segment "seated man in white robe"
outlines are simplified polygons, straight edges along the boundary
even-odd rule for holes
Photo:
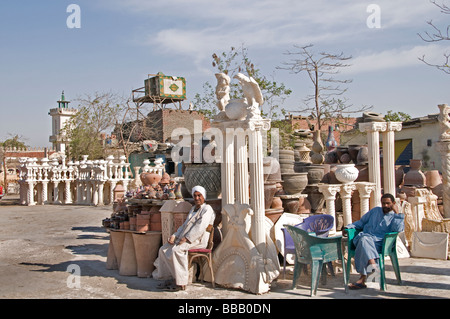
[[[354,258],[356,271],[360,274],[360,278],[356,282],[349,285],[349,289],[357,289],[366,288],[367,270],[370,267],[372,271],[377,270],[377,260],[381,251],[383,239],[386,233],[393,232],[401,232],[404,228],[404,214],[399,213],[393,194],[385,193],[381,199],[381,207],[375,207],[365,214],[360,220],[346,226],[345,228],[355,228],[361,231],[354,237],[353,242],[356,248]]]
[[[187,219],[159,250],[158,258],[155,262],[156,269],[152,274],[154,279],[166,280],[158,286],[158,288],[172,291],[185,290],[189,280],[188,259],[188,250],[198,248],[206,248],[210,233],[206,231],[207,227],[214,224],[215,217],[215,213],[211,206],[205,203],[206,195],[206,190],[200,186],[196,186],[192,189],[192,193],[194,200],[194,205],[188,214]]]

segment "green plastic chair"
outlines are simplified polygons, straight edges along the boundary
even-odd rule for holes
[[[322,284],[326,284],[326,271],[322,272],[323,266],[327,263],[336,260],[341,260],[343,266],[345,269],[345,262],[343,257],[341,241],[343,236],[323,237],[319,237],[314,234],[316,233],[309,233],[306,231],[291,225],[284,225],[294,241],[295,249],[295,261],[293,282],[292,289],[296,288],[298,280],[303,269],[309,264],[311,268],[311,285],[310,296],[316,295],[319,279],[322,278]],[[347,287],[346,272],[343,272],[344,276],[344,284],[345,292],[347,292]]]
[[[389,256],[393,267],[398,284],[401,285],[402,283],[399,264],[397,254],[396,247],[398,232],[391,232],[386,234],[383,240],[381,253],[379,255],[378,261],[380,272],[380,289],[385,292],[386,288],[385,265],[385,257]],[[344,228],[344,230],[348,235],[348,241],[347,245],[348,253],[346,273],[347,286],[350,275],[351,265],[351,258],[354,258],[356,246],[353,243],[353,239],[360,231],[356,229],[352,228]]]

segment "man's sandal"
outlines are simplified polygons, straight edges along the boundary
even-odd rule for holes
[[[186,286],[182,285],[183,286],[172,284],[170,285],[169,285],[165,288],[163,289],[166,291],[177,291],[186,290]]]
[[[361,283],[352,283],[350,284],[349,285],[349,289],[354,290],[363,289],[368,287],[365,284]]]

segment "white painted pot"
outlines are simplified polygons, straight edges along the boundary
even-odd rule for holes
[[[336,177],[338,181],[345,184],[354,182],[357,178],[359,173],[359,171],[355,166],[355,164],[340,164],[336,165],[335,177]]]

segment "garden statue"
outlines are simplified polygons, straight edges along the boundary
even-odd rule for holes
[[[441,140],[450,140],[450,107],[446,104],[441,104],[437,106],[440,108],[440,113],[438,117],[441,129]]]
[[[224,73],[219,73],[215,74],[216,77],[218,82],[216,88],[216,96],[218,100],[218,101],[217,105],[220,111],[224,111],[225,107],[228,103],[230,99],[230,82],[231,80],[229,76]]]

